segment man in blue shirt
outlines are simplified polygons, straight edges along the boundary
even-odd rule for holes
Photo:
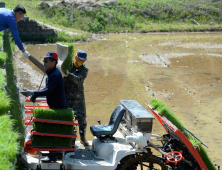
[[[35,103],[35,99],[40,96],[46,96],[47,102],[48,106],[49,104],[50,109],[66,109],[65,102],[66,102],[65,98],[64,89],[64,83],[61,72],[60,71],[56,66],[58,61],[58,56],[56,52],[49,51],[49,52],[44,56],[40,58],[44,58],[43,63],[44,61],[44,68],[46,71],[47,76],[46,80],[46,84],[45,88],[39,91],[30,91],[22,92],[23,95],[28,96],[32,96],[30,100]],[[40,160],[44,163],[52,162],[56,162],[58,158],[57,156],[48,156]],[[51,150],[50,153],[53,153]]]
[[[9,28],[15,41],[15,42],[20,50],[21,50],[26,58],[28,58],[30,55],[24,48],[20,38],[19,35],[17,27],[17,22],[18,22],[23,18],[26,13],[26,12],[25,8],[19,5],[18,5],[12,10],[11,10],[4,8],[0,8],[0,31],[1,31],[5,30]]]
[[[58,56],[56,52],[49,51],[46,55],[47,56],[40,57],[45,59],[43,60],[44,64],[44,68],[46,71],[47,76],[46,80],[46,84],[45,88],[39,91],[27,91],[22,93],[26,96],[32,96],[31,99],[32,102],[35,102],[35,99],[40,96],[46,96],[47,102],[47,103],[51,109],[65,109],[65,105],[66,99],[65,101],[64,86],[64,82],[60,70],[57,68],[56,67],[58,59]]]

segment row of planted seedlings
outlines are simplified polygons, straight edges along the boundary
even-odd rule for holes
[[[5,32],[0,32],[0,70],[0,168],[5,170],[14,169],[17,165],[19,169],[18,162],[18,155],[21,149],[20,141],[21,134],[20,136],[21,128],[21,118],[19,115],[17,106],[19,106],[18,96],[15,96],[17,89],[15,84],[14,71],[12,59],[12,49],[14,45],[9,35]]]
[[[160,115],[165,117],[182,132],[187,137],[194,147],[198,146],[197,145],[201,148],[198,151],[198,152],[202,159],[205,164],[209,170],[214,170],[218,169],[214,165],[212,161],[208,155],[202,143],[195,138],[188,132],[184,126],[173,112],[162,102],[154,98],[154,99],[151,100],[149,104],[152,108],[153,109],[157,111]]]

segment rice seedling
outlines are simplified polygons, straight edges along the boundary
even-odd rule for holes
[[[0,51],[0,66],[4,65],[6,58],[6,53]]]
[[[72,110],[57,110],[47,109],[43,109],[37,108],[39,109],[34,109],[34,110],[33,114],[35,118],[46,119],[54,120],[73,121],[73,118],[74,114]],[[72,125],[66,125],[50,123],[42,123],[34,122],[33,125],[35,131],[40,132],[56,133],[69,134],[73,134],[74,126]],[[32,136],[32,144],[38,146],[71,146],[71,143],[72,139],[70,138],[57,137],[53,137],[43,136],[45,137],[37,136]]]
[[[35,146],[47,146],[56,147],[54,146],[63,147],[71,147],[72,138],[57,137],[41,136],[34,136],[34,134],[31,138],[32,142],[32,145]]]
[[[0,91],[0,116],[3,115],[5,115],[8,111],[10,107],[10,100],[5,91]]]
[[[5,76],[2,70],[0,68],[0,90],[3,90],[5,83]]]
[[[33,125],[34,131],[41,132],[57,133],[72,134],[73,134],[74,128],[74,126],[72,125],[65,125],[59,124],[45,123],[33,122]]]
[[[12,129],[16,129],[18,131],[14,135],[9,136],[11,137],[16,137],[17,134],[21,134],[23,130],[23,125],[20,106],[20,102],[18,98],[18,96],[16,84],[16,80],[14,72],[14,63],[12,55],[12,51],[14,51],[15,44],[10,35],[6,32],[4,32],[3,37],[4,41],[3,42],[4,52],[5,52],[7,56],[6,61],[6,74],[7,92],[8,100],[2,102],[8,102],[9,99],[10,101],[10,105],[8,110],[10,110],[10,115],[11,120],[15,120],[14,124],[12,125],[13,127],[10,132],[6,133],[8,134],[14,130]],[[16,156],[17,158],[17,163],[16,165],[18,169],[22,169],[21,166],[20,157],[18,154],[14,156],[14,151],[18,151],[19,154],[21,150],[23,145],[24,145],[23,140],[24,142],[24,136],[19,139],[20,140],[18,143],[16,142],[13,143],[17,146],[17,150],[15,149],[11,151],[11,155],[13,155],[13,159],[13,161]],[[11,145],[5,147],[4,149],[10,148],[14,145],[9,143],[12,141],[7,142]],[[4,133],[5,129],[0,129],[0,134]],[[0,162],[0,169],[9,169],[7,168],[1,168],[2,163],[1,159]],[[6,157],[5,161],[9,161],[8,157],[7,159]],[[1,153],[0,155],[0,159],[2,158]],[[1,100],[0,103],[2,103]],[[0,138],[3,139],[5,138]]]
[[[0,116],[0,155],[0,169],[11,169],[12,166],[16,155],[17,154],[19,153],[19,145],[18,141],[19,137],[19,134],[13,130],[14,122],[8,115],[3,115],[5,116]]]
[[[68,70],[71,71],[72,62],[74,57],[74,50],[75,52],[74,44],[73,43],[69,43],[61,42],[61,44],[66,45],[68,46],[69,50],[68,56],[67,57],[62,66],[62,69],[65,74],[67,69]]]
[[[50,109],[46,109],[36,108],[38,109],[34,109],[33,114],[35,118],[45,119],[58,120],[69,121],[73,121],[74,112],[73,111],[69,109],[65,110],[60,109],[56,110]]]

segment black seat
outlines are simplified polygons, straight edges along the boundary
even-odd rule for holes
[[[121,122],[123,116],[125,111],[124,107],[122,105],[118,105],[113,112],[110,118],[110,120],[108,124],[106,125],[98,125],[92,126],[91,125],[90,130],[94,137],[95,136],[99,137],[99,138],[103,136],[108,136],[112,137],[115,133],[116,132],[120,122]]]

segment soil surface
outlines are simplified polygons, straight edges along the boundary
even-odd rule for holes
[[[214,162],[222,165],[222,158],[220,154],[222,153],[221,143],[222,137],[222,94],[222,77],[221,73],[222,57],[222,37],[221,33],[165,33],[161,34],[121,34],[99,35],[98,41],[81,44],[75,44],[76,51],[80,49],[87,52],[88,58],[86,65],[89,69],[89,74],[85,81],[85,93],[88,125],[87,130],[87,139],[92,141],[93,137],[90,132],[89,127],[93,125],[98,124],[96,120],[101,120],[101,124],[107,124],[111,114],[121,99],[130,100],[137,100],[146,109],[146,104],[154,97],[160,100],[170,107],[187,129],[191,131],[197,137],[207,146],[206,150]],[[27,88],[37,91],[43,75],[37,68],[19,53],[16,53],[15,59],[16,63],[18,78],[18,85],[20,89]],[[56,45],[27,45],[26,50],[35,57],[40,59],[48,50],[56,51]],[[153,127],[153,133],[161,134],[165,133],[159,122],[155,119]],[[21,98],[24,104],[24,97]],[[42,87],[44,87],[44,81]],[[26,117],[31,115],[25,115]]]

